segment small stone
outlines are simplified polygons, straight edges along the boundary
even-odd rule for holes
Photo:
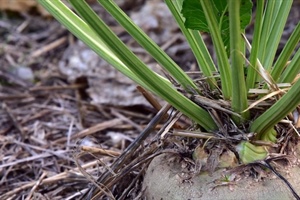
[[[34,74],[31,68],[26,66],[21,66],[17,67],[11,72],[15,75],[21,79],[25,81],[28,81],[33,82],[34,80]]]

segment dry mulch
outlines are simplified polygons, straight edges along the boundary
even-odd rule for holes
[[[108,104],[110,99],[100,99],[109,96],[110,86],[116,87],[121,84],[112,77],[121,77],[114,70],[108,72],[113,74],[108,80],[100,76],[92,76],[94,68],[90,74],[85,74],[80,71],[66,72],[61,65],[72,68],[70,58],[79,53],[83,51],[80,43],[57,22],[32,13],[20,13],[2,12],[0,19],[0,135],[0,199],[78,199],[92,187],[99,176],[109,172],[111,168],[120,169],[120,163],[129,165],[118,172],[118,176],[127,174],[126,180],[111,179],[105,181],[116,185],[111,188],[111,193],[106,192],[106,197],[113,196],[118,199],[138,199],[142,197],[141,184],[144,170],[149,160],[162,151],[163,147],[171,145],[180,146],[180,141],[175,140],[171,142],[160,143],[154,133],[165,129],[163,122],[155,127],[153,120],[158,110],[154,108],[144,100],[133,103],[127,100],[133,96],[122,96],[113,104]],[[195,70],[195,61],[177,28],[168,32],[161,31],[161,27],[148,27],[148,32],[180,65],[190,70]],[[141,50],[107,14],[103,16],[125,42],[150,66],[155,66],[154,61]],[[142,147],[135,146],[136,150],[115,162],[115,158],[120,155],[133,140],[138,137],[141,133],[153,135]],[[138,10],[149,8],[151,3],[146,4],[139,0],[131,12],[137,14]],[[91,63],[83,63],[85,67],[92,68],[101,65],[107,71],[106,65],[99,61],[93,67]],[[183,120],[178,126],[188,126],[191,122]],[[96,7],[97,12],[102,14],[102,10]],[[143,97],[135,91],[135,96]],[[170,41],[170,33],[174,39]],[[123,81],[132,86],[130,82]]]
[[[134,95],[140,98],[134,102],[130,101],[132,93],[124,94],[111,104],[107,104],[110,100],[105,99],[109,94],[98,94],[103,90],[113,92],[109,87],[118,87],[119,82],[136,87],[125,79],[116,79],[121,75],[100,60],[94,64],[82,62],[90,69],[100,64],[106,70],[104,75],[112,74],[109,78],[104,80],[101,76],[92,76],[94,68],[89,75],[83,73],[78,76],[77,71],[66,72],[63,67],[72,68],[70,58],[76,58],[76,53],[88,52],[88,48],[81,44],[65,29],[55,20],[42,17],[34,13],[1,12],[0,25],[0,100],[1,104],[0,113],[0,175],[0,199],[77,199],[92,186],[99,175],[108,170],[116,156],[120,155],[125,149],[145,128],[157,111],[146,100],[142,101],[143,97],[135,88]],[[142,195],[140,189],[144,163],[137,159],[140,166],[128,175],[130,183],[126,182],[112,189],[112,195],[119,199],[138,198]],[[127,35],[100,8],[96,7],[97,12],[104,17],[122,39],[131,46],[134,51],[150,65],[154,65],[153,60],[137,47]],[[182,37],[178,37],[171,42],[159,41],[167,49],[171,46],[173,57],[178,52],[182,53],[187,47],[183,45]],[[133,152],[132,159],[142,152],[142,148],[138,147],[137,151]],[[135,7],[136,11],[141,8],[143,1],[139,1]],[[159,27],[151,27],[153,36]],[[98,103],[100,97],[106,104]],[[159,130],[162,125],[158,125],[155,130]],[[156,150],[159,146],[153,143]],[[149,152],[155,151],[149,147]],[[147,134],[153,133],[149,130]]]

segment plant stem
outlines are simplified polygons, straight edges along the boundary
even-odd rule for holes
[[[67,27],[69,31],[82,41],[94,51],[102,58],[117,69],[122,73],[140,85],[153,92],[150,88],[145,85],[142,80],[141,80],[123,63],[115,56],[109,48],[103,41],[102,39],[98,37],[96,33],[82,20],[76,15],[65,5],[61,1],[55,0],[47,1],[49,0],[38,0],[38,2],[48,10],[52,15],[54,17],[62,24]],[[165,78],[161,77],[167,84],[169,82]]]
[[[228,60],[226,51],[222,40],[221,35],[216,17],[214,14],[212,4],[210,0],[201,0],[200,2],[202,6],[211,34],[217,56],[218,62],[218,68],[220,72],[221,79],[221,83],[223,95],[225,99],[230,99],[230,98],[232,94],[232,84],[230,70],[230,66]]]
[[[300,78],[283,97],[282,96],[279,100],[260,116],[256,119],[254,121],[251,126],[250,131],[253,132],[257,133],[256,139],[261,139],[263,135],[273,128],[277,123],[285,117],[291,112],[298,106],[300,102],[300,98],[296,98],[300,96]]]
[[[88,5],[85,1],[81,0],[70,0],[70,1],[75,9],[83,18],[86,22],[105,43],[118,58],[139,78],[153,91],[160,97],[168,102],[177,109],[190,118],[198,123],[207,130],[215,130],[217,126],[216,125],[209,113],[178,92],[175,88],[161,80],[152,70],[147,67],[145,63],[140,60],[112,31],[98,16]]]
[[[260,42],[262,26],[263,13],[264,5],[264,0],[257,0],[256,10],[256,14],[254,28],[254,32],[252,45],[252,49],[250,53],[250,66],[248,67],[247,80],[247,89],[253,88],[255,87],[255,83],[257,79],[258,74],[257,71],[258,71],[257,66],[257,59],[260,46]]]
[[[280,81],[278,82],[282,82],[282,83],[287,81],[291,82],[298,72],[299,71],[291,71],[294,70],[293,65],[289,64],[287,68],[287,63],[295,49],[299,43],[300,39],[300,23],[298,23],[289,39],[288,40],[278,58],[278,59],[274,65],[271,75],[276,82],[280,76]],[[296,55],[295,54],[292,60],[296,59]],[[291,78],[284,78],[288,76],[291,76]],[[299,66],[299,64],[294,66],[295,67]],[[283,70],[285,72],[282,74]],[[298,52],[300,51],[298,48]],[[300,53],[295,53],[298,54]]]
[[[176,81],[177,81],[188,91],[191,87],[198,92],[198,88],[195,84],[181,68],[163,51],[162,51],[158,45],[154,43],[152,39],[148,36],[135,24],[132,21],[118,6],[114,1],[110,0],[97,0],[126,30],[144,49],[148,51],[153,58],[166,70],[170,73],[170,75],[174,77]]]
[[[280,40],[281,37],[284,30],[284,27],[286,23],[288,16],[290,10],[293,2],[292,0],[283,0],[282,2],[279,0],[275,0],[276,4],[278,10],[273,17],[272,21],[273,23],[270,34],[268,36],[266,47],[266,53],[264,58],[262,62],[262,64],[266,70],[271,71],[271,66],[272,68],[273,63]]]
[[[181,6],[179,1],[167,0],[165,0],[166,3],[171,12],[179,26],[182,32],[186,38],[194,54],[201,71],[202,71],[204,75],[208,78],[208,82],[212,90],[218,84],[213,76],[213,72],[215,72],[216,68],[211,57],[203,40],[199,32],[200,31],[191,30],[186,28],[184,24],[184,19],[181,13],[180,12]]]
[[[244,60],[242,56],[242,40],[240,26],[240,0],[228,0],[229,15],[230,41],[231,66],[232,86],[232,107],[233,111],[241,114],[244,119],[249,119],[249,111],[241,112],[246,109],[248,105],[247,102],[247,93],[244,76]],[[237,118],[233,118],[238,122],[236,123],[241,123],[243,120]]]
[[[288,65],[284,72],[280,78],[279,82],[284,83],[288,83],[293,82],[295,77],[299,74],[300,68],[300,48],[299,48],[291,61]]]

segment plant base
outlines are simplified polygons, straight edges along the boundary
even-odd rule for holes
[[[182,168],[181,164],[173,160],[174,155],[168,154],[163,154],[153,159],[147,170],[144,180],[143,186],[147,200],[212,200],[210,199],[218,200],[235,199],[239,200],[243,199],[248,200],[283,200],[294,199],[293,195],[286,185],[280,179],[276,178],[274,174],[270,172],[267,177],[260,181],[256,181],[253,177],[241,177],[241,180],[231,182],[219,181],[224,179],[225,170],[220,169],[213,173],[211,176],[204,172],[188,180],[183,180]],[[280,172],[290,183],[296,191],[300,192],[300,170],[299,166],[284,168]]]

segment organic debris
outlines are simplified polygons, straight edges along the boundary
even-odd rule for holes
[[[141,187],[145,170],[153,157],[165,152],[172,153],[180,158],[186,173],[185,180],[203,169],[205,164],[192,160],[192,154],[196,147],[203,144],[201,139],[206,139],[212,136],[205,133],[200,134],[181,130],[191,125],[190,121],[176,112],[170,112],[162,117],[163,121],[155,121],[156,126],[150,123],[162,106],[162,100],[149,104],[137,91],[135,85],[99,58],[90,50],[70,34],[59,23],[52,19],[46,19],[36,14],[33,9],[40,7],[33,1],[10,1],[6,6],[7,0],[0,0],[1,9],[22,12],[17,15],[2,11],[0,21],[0,147],[0,178],[0,199],[80,199],[83,194],[93,194],[101,190],[103,196],[120,199],[141,199],[144,194]],[[196,63],[186,42],[177,27],[173,26],[166,30],[166,21],[160,21],[167,15],[167,23],[172,19],[161,3],[154,5],[148,2],[128,0],[127,8],[131,5],[136,6],[127,11],[133,17],[141,18],[140,12],[155,13],[151,18],[155,26],[140,24],[148,27],[151,35],[167,53],[185,69],[196,70]],[[161,74],[160,68],[146,52],[137,45],[127,33],[120,27],[99,7],[94,8],[130,48],[151,67]],[[230,114],[227,103],[211,98],[195,97],[202,106],[212,105],[215,116],[223,120],[225,115],[220,113],[224,111]],[[290,143],[294,129],[288,124],[277,129],[282,132],[280,154],[284,154],[291,149]],[[225,142],[244,139],[240,137],[222,137],[225,135],[217,134],[210,141]],[[233,132],[239,130],[228,122],[228,130]],[[210,159],[211,166],[216,166],[213,154]],[[145,132],[150,136],[134,140]],[[164,15],[154,9],[158,7],[164,9]],[[268,102],[261,102],[258,106],[269,106]],[[99,184],[99,179],[105,186]],[[292,19],[290,26],[294,26]],[[213,146],[213,142],[207,144]],[[131,141],[140,142],[135,144]]]

